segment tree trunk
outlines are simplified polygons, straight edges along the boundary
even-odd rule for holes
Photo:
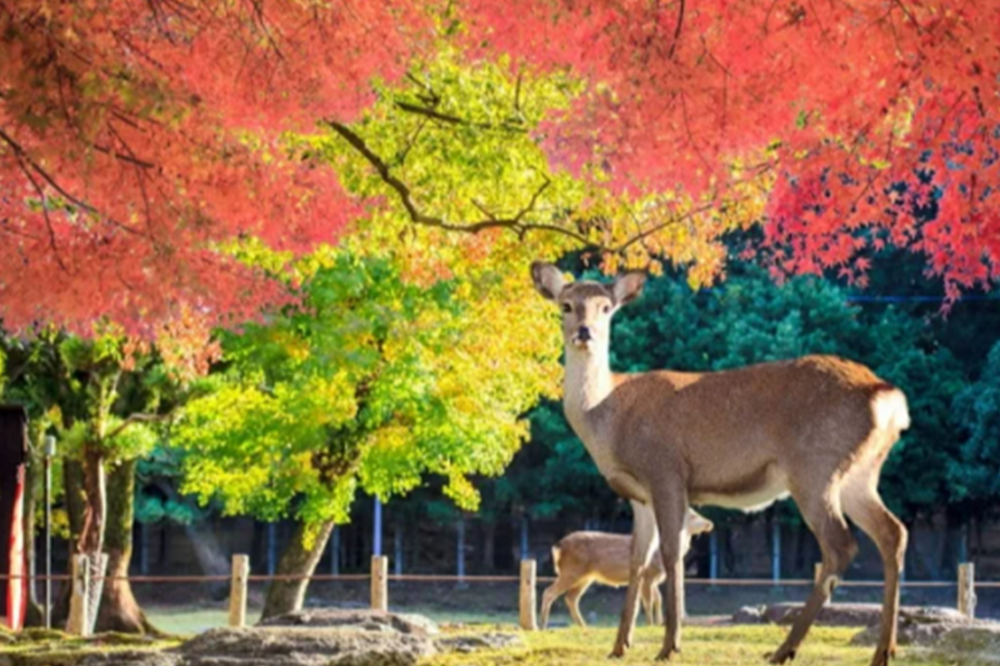
[[[63,481],[65,492],[65,503],[69,530],[67,563],[69,562],[79,540],[83,528],[86,497],[83,487],[83,466],[79,461],[66,459],[63,465]],[[53,627],[63,626],[68,618],[70,603],[71,584],[65,580],[59,588],[59,594],[55,602],[52,612],[52,621]]]
[[[296,524],[295,530],[277,566],[276,574],[280,576],[290,575],[303,576],[311,576],[322,556],[334,527],[334,522],[322,523],[317,529],[315,539],[308,550],[305,545],[306,525],[300,522]],[[273,580],[269,586],[261,619],[273,617],[300,609],[303,604],[309,580]]]
[[[83,487],[85,498],[83,526],[75,549],[75,553],[88,556],[91,583],[85,609],[87,622],[81,626],[86,634],[92,631],[98,615],[107,566],[107,557],[103,552],[106,515],[106,489],[103,451],[96,445],[87,442],[83,447]],[[74,618],[72,605],[69,616],[69,623],[81,622],[83,618]]]
[[[41,627],[44,623],[43,610],[38,601],[37,594],[37,585],[34,579],[37,567],[36,548],[35,518],[37,502],[37,495],[36,490],[42,475],[42,459],[34,445],[29,447],[29,457],[25,471],[25,482],[23,500],[22,528],[24,548],[24,552],[28,567],[28,574],[31,578],[28,590],[27,609],[24,622],[24,627]]]
[[[136,601],[127,578],[132,553],[136,459],[121,463],[108,474],[107,481],[107,522],[105,527],[104,550],[108,555],[107,578],[104,585],[96,627],[96,631],[112,631],[124,633],[161,635],[150,623]]]
[[[95,556],[102,552],[105,531],[106,509],[106,489],[103,454],[99,449],[87,444],[84,448],[83,465],[83,490],[85,499],[83,524],[76,548],[77,553]]]

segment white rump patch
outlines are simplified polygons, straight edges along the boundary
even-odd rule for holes
[[[873,418],[876,429],[894,432],[898,432],[909,428],[911,424],[907,401],[903,392],[897,389],[886,391],[881,391],[875,395],[872,401]]]

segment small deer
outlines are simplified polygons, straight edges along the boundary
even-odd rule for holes
[[[543,592],[540,627],[546,629],[552,604],[564,594],[572,618],[580,627],[587,627],[579,609],[579,601],[593,582],[619,588],[629,583],[630,569],[631,535],[579,530],[566,536],[552,548],[553,562],[557,575],[556,581]],[[658,557],[653,559],[640,575],[640,595],[649,625],[656,625],[662,622],[662,600],[658,586],[667,578]],[[689,508],[685,524],[684,542],[686,555],[692,537],[713,530],[713,523]],[[652,523],[653,517],[644,505],[633,503],[634,520],[644,520],[643,514],[650,514],[645,519]]]
[[[809,598],[781,646],[768,656],[775,665],[792,659],[833,588],[857,552],[857,546],[844,514],[874,540],[883,559],[885,583],[880,634],[871,666],[885,666],[895,651],[900,578],[907,539],[905,527],[884,505],[877,490],[882,465],[910,419],[905,394],[860,364],[833,356],[809,356],[726,371],[701,373],[664,370],[630,374],[612,374],[609,361],[611,321],[615,311],[640,296],[646,277],[638,272],[625,273],[608,286],[592,280],[567,283],[554,265],[537,262],[530,267],[537,291],[561,307],[565,350],[564,409],[569,422],[611,487],[621,496],[651,507],[656,528],[634,522],[629,585],[612,656],[621,656],[631,643],[636,612],[639,575],[658,545],[666,574],[666,632],[658,659],[669,659],[680,650],[680,611],[684,522],[689,502],[755,511],[791,494],[822,550],[821,572]]]

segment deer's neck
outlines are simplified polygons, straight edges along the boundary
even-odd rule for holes
[[[597,409],[606,401],[613,391],[613,381],[607,349],[579,350],[570,347],[566,353],[566,365],[564,383],[564,407],[567,417],[577,434],[589,445],[588,439],[596,427],[595,418]]]

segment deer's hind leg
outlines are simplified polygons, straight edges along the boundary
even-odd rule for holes
[[[591,584],[589,580],[571,589],[566,593],[565,598],[569,611],[573,619],[580,627],[585,628],[587,625],[579,609],[579,601],[589,588]]]
[[[792,494],[804,518],[819,542],[823,557],[820,576],[801,613],[796,619],[783,644],[769,657],[772,664],[781,664],[795,656],[797,650],[823,606],[830,596],[837,581],[850,564],[857,552],[857,544],[847,525],[842,511],[840,489],[835,475],[831,474],[827,487],[816,493],[812,488],[792,488]]]
[[[884,505],[878,493],[877,486],[882,460],[877,460],[877,464],[859,469],[848,474],[841,495],[843,507],[848,517],[874,541],[878,548],[883,561],[885,582],[880,636],[871,666],[885,666],[895,653],[898,612],[900,600],[899,587],[908,537],[906,528]]]
[[[572,586],[580,581],[574,580],[570,580],[569,576],[559,576],[553,583],[544,590],[542,597],[540,627],[543,631],[547,628],[551,607],[556,600],[572,588]]]

